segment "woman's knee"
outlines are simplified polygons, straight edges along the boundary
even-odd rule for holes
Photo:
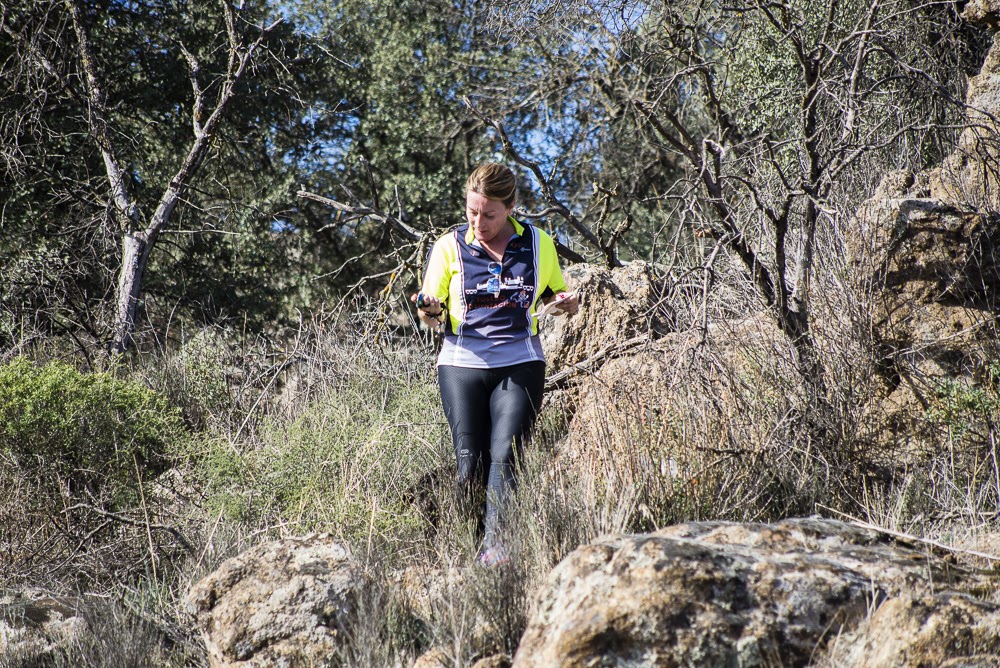
[[[465,434],[459,434],[455,440],[455,451],[457,470],[457,474],[456,479],[459,485],[469,485],[476,479],[479,466],[480,455],[472,442],[471,435]]]

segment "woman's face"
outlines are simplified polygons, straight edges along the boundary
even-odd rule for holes
[[[468,191],[466,198],[466,217],[474,232],[475,238],[480,242],[488,242],[492,240],[503,230],[507,223],[507,219],[513,208],[513,204],[509,207],[498,201],[492,200],[478,193]]]

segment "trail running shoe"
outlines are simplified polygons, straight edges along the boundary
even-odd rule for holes
[[[488,568],[492,568],[500,566],[509,562],[511,558],[509,550],[502,545],[498,544],[493,546],[483,549],[476,558],[477,563]]]

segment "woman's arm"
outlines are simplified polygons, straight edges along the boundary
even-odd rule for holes
[[[429,327],[436,328],[444,324],[447,313],[447,302],[452,275],[451,268],[454,263],[454,257],[457,253],[456,238],[452,232],[439,238],[435,243],[428,258],[420,292],[411,296],[411,300],[416,306],[419,319]]]

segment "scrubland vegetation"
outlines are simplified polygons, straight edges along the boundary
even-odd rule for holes
[[[997,424],[1000,410],[996,365],[984,367],[978,381],[943,382],[922,414],[911,415],[905,453],[893,439],[873,430],[881,396],[868,343],[843,328],[851,322],[831,313],[816,320],[831,388],[822,406],[808,404],[805,384],[795,375],[794,350],[760,334],[718,335],[694,350],[662,357],[677,373],[663,376],[668,393],[639,387],[578,407],[566,391],[552,393],[526,456],[510,533],[519,555],[510,568],[490,571],[473,566],[479,537],[475,514],[455,498],[449,438],[437,398],[430,341],[407,328],[367,331],[348,325],[304,328],[280,353],[266,340],[206,329],[169,353],[148,353],[102,373],[77,372],[52,348],[32,361],[17,357],[0,368],[0,409],[3,413],[5,587],[29,586],[84,593],[85,614],[97,634],[84,645],[61,650],[52,665],[203,665],[203,649],[181,602],[188,587],[227,557],[264,540],[312,531],[330,532],[349,544],[367,574],[358,624],[334,665],[404,665],[429,647],[444,647],[460,666],[484,655],[514,652],[534,593],[550,568],[575,547],[603,533],[645,531],[688,520],[765,521],[799,515],[850,516],[891,529],[965,545],[975,534],[992,531],[998,499]],[[401,581],[430,574],[437,583],[420,604]],[[567,440],[570,419],[578,422]]]
[[[952,207],[983,215],[972,264],[927,263],[937,282],[912,311],[887,308],[886,250],[862,235],[855,213],[888,173],[920,174],[951,156],[970,115],[964,93],[991,43],[990,31],[963,21],[954,2],[699,3],[529,2],[112,2],[23,0],[0,6],[0,590],[38,589],[76,597],[92,630],[44,661],[55,666],[205,666],[207,658],[182,599],[189,586],[229,557],[265,540],[308,532],[329,532],[349,545],[367,577],[358,618],[334,666],[404,666],[433,646],[458,666],[515,650],[535,592],[552,566],[577,546],[603,533],[646,531],[689,520],[764,521],[811,514],[855,518],[892,530],[968,546],[995,532],[1000,504],[1000,373],[996,319],[996,194],[970,191]],[[669,313],[669,327],[600,368],[569,375],[549,394],[523,466],[509,530],[518,555],[508,569],[473,568],[480,535],[475,513],[454,496],[452,451],[436,390],[433,335],[415,327],[408,301],[430,241],[462,219],[462,184],[471,164],[498,159],[517,167],[522,189],[518,215],[553,232],[566,265],[646,262],[663,286],[658,303],[635,306],[639,331],[654,310]],[[920,338],[896,332],[921,327],[922,307],[932,303],[979,314]],[[979,144],[963,144],[965,164],[994,161],[995,121],[978,119]],[[583,309],[600,314],[610,296],[584,295]],[[425,577],[435,584],[419,597],[404,583]],[[27,667],[31,659],[8,654],[0,665]]]

